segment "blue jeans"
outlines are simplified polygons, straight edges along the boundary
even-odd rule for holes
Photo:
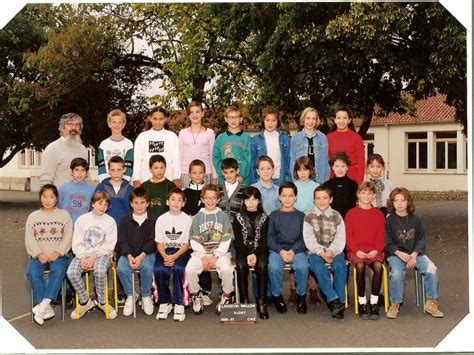
[[[281,295],[281,287],[283,270],[285,263],[278,253],[274,251],[270,251],[268,268],[268,272],[270,284],[269,286],[272,295],[276,297]],[[307,287],[309,268],[308,259],[305,253],[297,253],[290,264],[295,273],[296,287],[296,291],[298,295],[305,295]]]
[[[155,261],[155,253],[147,254],[139,268],[140,274],[140,281],[141,297],[149,297],[151,294],[151,287],[153,279],[153,269]],[[120,256],[117,267],[117,272],[120,280],[127,296],[132,296],[132,278],[131,280],[133,269],[129,267],[128,258],[124,256]]]
[[[31,284],[33,291],[33,299],[35,305],[41,302],[45,298],[52,300],[56,300],[62,283],[66,275],[66,271],[68,267],[68,258],[63,256],[51,263],[42,264],[37,258],[29,258],[27,266],[27,276]],[[43,272],[49,268],[49,272],[47,284],[44,278]]]
[[[406,263],[397,256],[391,256],[388,258],[389,268],[389,279],[390,277],[389,287],[390,301],[394,303],[402,304],[404,291],[404,283],[406,272]],[[427,298],[432,299],[438,299],[438,294],[437,290],[438,282],[438,271],[435,265],[425,254],[417,256],[415,266],[424,276],[425,286]]]
[[[322,291],[325,295],[328,302],[334,301],[338,298],[343,304],[345,301],[345,285],[347,277],[347,267],[344,258],[342,254],[335,256],[331,264],[331,267],[333,275],[333,282],[331,279],[331,270],[325,265],[326,263],[324,259],[318,255],[312,254],[309,257],[309,261],[311,270],[315,275]]]

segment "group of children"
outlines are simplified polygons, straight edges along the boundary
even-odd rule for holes
[[[179,137],[164,128],[168,117],[165,110],[158,108],[152,111],[149,121],[153,128],[138,135],[132,154],[130,142],[120,134],[126,122],[122,111],[112,110],[107,120],[113,136],[100,144],[99,161],[100,184],[94,188],[87,182],[88,162],[80,158],[73,159],[70,166],[73,181],[60,186],[44,185],[40,191],[40,209],[28,217],[25,240],[29,258],[27,275],[32,285],[35,306],[32,311],[38,325],[55,315],[50,302],[56,299],[62,281],[66,274],[79,299],[79,310],[71,312],[71,318],[81,317],[96,306],[113,319],[118,317],[113,307],[104,303],[106,274],[115,256],[119,278],[126,296],[123,314],[127,317],[133,313],[132,272],[140,270],[142,308],[146,315],[154,314],[154,302],[159,304],[156,319],[165,320],[173,309],[176,322],[185,320],[185,306],[190,304],[195,314],[201,313],[205,305],[212,304],[210,270],[217,271],[222,294],[215,310],[220,313],[222,306],[231,302],[234,289],[232,260],[235,260],[241,302],[249,303],[248,279],[250,268],[255,270],[254,294],[260,319],[269,319],[266,300],[270,297],[279,313],[285,313],[288,309],[281,290],[283,268],[289,263],[294,273],[290,287],[298,313],[307,313],[306,296],[309,281],[310,292],[315,290],[317,280],[333,318],[344,318],[345,288],[347,277],[347,259],[356,267],[359,310],[362,319],[378,319],[378,300],[382,277],[382,265],[387,257],[390,269],[390,309],[386,317],[396,318],[403,296],[405,269],[416,267],[424,274],[428,300],[424,310],[436,317],[443,317],[437,302],[437,269],[424,252],[426,237],[421,221],[415,216],[412,198],[408,190],[395,187],[384,177],[384,159],[378,154],[371,155],[365,165],[363,142],[349,127],[351,120],[348,109],[338,109],[335,116],[336,130],[326,136],[317,130],[320,118],[314,108],[306,108],[299,119],[303,129],[291,138],[279,130],[280,120],[278,110],[266,107],[262,116],[263,131],[252,138],[240,128],[242,118],[239,107],[231,106],[224,112],[228,128],[214,140],[214,133],[202,124],[204,113],[200,103],[192,101],[187,109],[190,125],[179,133]],[[97,300],[92,301],[87,294],[82,277],[83,271],[93,269]],[[372,271],[371,297],[367,303],[365,285],[366,264]],[[50,269],[47,284],[43,279],[43,270]],[[169,287],[171,273],[173,277],[172,294]],[[153,282],[159,291],[152,293]]]

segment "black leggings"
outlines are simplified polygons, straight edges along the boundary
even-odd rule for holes
[[[245,300],[249,300],[248,287],[248,282],[249,268],[246,257],[244,258],[236,258],[237,280],[240,293],[240,302],[243,302]],[[267,288],[268,281],[267,266],[268,262],[266,258],[262,257],[257,258],[257,263],[254,268],[256,274],[257,280],[257,285],[258,293],[259,297],[265,297]]]
[[[382,283],[382,273],[383,271],[382,264],[380,261],[376,261],[369,264],[369,266],[373,272],[371,290],[372,295],[379,295],[380,288]],[[365,277],[366,263],[362,262],[359,262],[355,264],[356,270],[356,279],[358,291],[358,297],[364,297],[366,293],[365,292]]]

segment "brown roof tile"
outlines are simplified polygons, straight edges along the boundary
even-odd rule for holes
[[[418,100],[415,105],[416,109],[416,115],[413,116],[408,113],[402,114],[392,112],[385,116],[381,117],[373,115],[371,126],[381,125],[412,124],[444,122],[456,122],[456,115],[455,108],[445,103],[446,95],[437,94],[438,95],[430,97],[426,99]],[[363,120],[359,118],[355,118],[354,123],[356,126],[360,126]]]

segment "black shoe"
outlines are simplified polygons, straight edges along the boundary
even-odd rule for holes
[[[282,296],[281,295],[279,296],[273,296],[273,300],[275,307],[279,313],[286,313],[287,311],[287,306]]]
[[[296,304],[297,308],[297,312],[300,313],[306,314],[307,313],[306,294],[302,295],[299,295],[297,294]]]
[[[367,320],[371,317],[370,316],[367,304],[359,304],[359,310],[358,308],[359,317],[363,319],[363,320]]]
[[[333,318],[340,319],[344,319],[344,308],[343,310],[339,312],[339,313],[334,316],[333,317]]]
[[[334,316],[334,317],[339,313],[344,310],[344,305],[338,298],[334,300],[330,302],[329,302],[328,306],[331,312],[332,316]]]
[[[379,318],[378,304],[370,304],[370,319],[373,320],[378,320]]]
[[[266,306],[263,299],[259,298],[261,299],[258,299],[257,307],[257,311],[259,315],[260,318],[265,320],[269,318],[269,314]]]

